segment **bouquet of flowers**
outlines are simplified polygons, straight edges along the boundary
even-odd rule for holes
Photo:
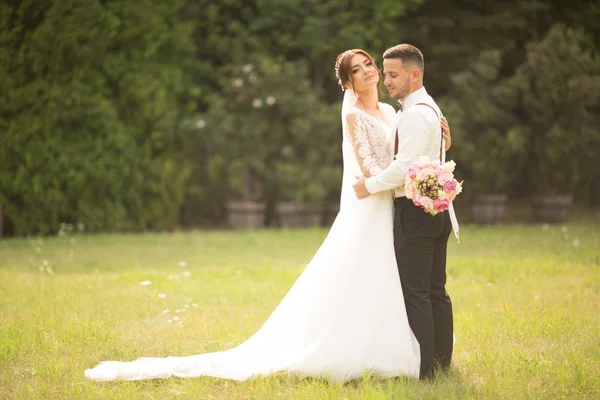
[[[452,160],[440,165],[438,162],[432,162],[428,156],[420,156],[416,162],[411,165],[408,171],[405,182],[405,193],[407,198],[412,199],[414,204],[421,207],[429,214],[434,215],[448,209],[452,200],[462,191],[461,183],[454,179],[453,172],[456,165]]]

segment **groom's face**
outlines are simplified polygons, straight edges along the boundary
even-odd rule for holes
[[[389,92],[390,96],[398,100],[402,100],[408,96],[411,92],[411,74],[400,59],[384,59],[383,64],[384,69],[383,73],[385,78],[384,83]]]

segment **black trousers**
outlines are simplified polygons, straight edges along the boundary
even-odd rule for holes
[[[396,255],[409,323],[420,345],[421,359],[420,379],[433,377],[436,366],[446,369],[450,366],[453,348],[453,317],[451,300],[445,288],[446,280],[446,260],[448,239],[452,229],[448,211],[432,216],[405,197],[395,198],[394,241]]]

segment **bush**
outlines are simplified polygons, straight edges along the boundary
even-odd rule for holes
[[[189,26],[176,19],[178,7],[175,1],[165,6],[162,1],[145,2],[142,8],[131,3],[113,2],[107,4],[71,0],[58,2],[24,1],[2,6],[0,52],[8,56],[0,58],[0,101],[4,106],[0,119],[0,199],[5,205],[6,230],[15,234],[56,233],[61,222],[79,222],[92,231],[109,230],[168,229],[176,224],[190,167],[179,151],[180,132],[177,115],[182,106],[179,97],[188,90],[179,71],[170,68],[173,56],[183,60],[192,50]]]

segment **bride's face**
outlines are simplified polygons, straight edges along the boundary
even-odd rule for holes
[[[376,86],[379,81],[379,74],[377,68],[370,59],[362,54],[356,53],[350,60],[350,75],[352,82],[348,84],[351,89],[353,82],[355,91],[360,92],[365,90],[372,86]]]
[[[384,59],[383,63],[384,71],[384,83],[389,92],[390,96],[398,100],[402,100],[408,96],[411,92],[411,74],[400,59]]]

